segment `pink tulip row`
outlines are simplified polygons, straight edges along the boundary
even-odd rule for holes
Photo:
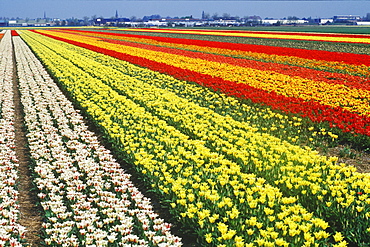
[[[12,57],[13,53],[10,31],[5,33],[0,43],[0,128],[0,212],[0,246],[22,246],[21,240],[24,236],[25,228],[18,223],[19,212],[18,197],[18,192],[16,188],[16,184],[18,179],[17,169],[19,165],[15,151],[15,133],[14,122],[15,118],[13,98],[13,61]]]
[[[46,235],[45,243],[51,246],[158,246],[162,247],[169,246],[173,247],[182,246],[181,239],[173,235],[170,230],[171,226],[158,216],[153,210],[150,200],[144,196],[130,181],[130,175],[126,174],[107,149],[100,145],[97,138],[83,122],[83,118],[67,99],[20,37],[13,37],[17,64],[21,100],[25,114],[25,124],[28,130],[27,137],[34,166],[35,177],[34,181],[39,190],[38,194],[47,219],[43,225]]]

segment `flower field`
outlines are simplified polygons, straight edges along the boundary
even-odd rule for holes
[[[17,67],[18,86],[21,94],[21,100],[23,107],[28,144],[30,149],[35,184],[39,191],[38,195],[44,212],[44,221],[43,226],[45,235],[44,244],[48,246],[182,246],[181,239],[170,233],[170,226],[153,211],[151,203],[130,181],[130,177],[111,156],[110,152],[101,146],[93,133],[88,130],[81,115],[74,108],[45,70],[40,62],[16,32],[12,32],[12,37],[8,31],[1,46],[8,54],[2,58],[12,57],[11,50],[13,44]],[[14,133],[11,128],[7,128],[8,133],[2,130],[2,142],[10,146],[2,155],[2,172],[9,177],[2,190],[4,195],[11,194],[13,198],[2,197],[2,206],[1,211],[4,218],[2,222],[1,246],[22,246],[23,227],[17,224],[17,212],[16,207],[17,193],[11,188],[15,185],[16,165],[16,160],[11,150],[13,144],[11,138]],[[10,101],[2,98],[2,104],[3,122],[10,121],[11,113],[10,106],[6,105]],[[11,59],[5,72],[11,76],[8,70],[13,71],[13,64]],[[2,89],[7,89],[5,83],[12,83],[13,78],[5,78]],[[2,95],[10,97],[9,88]],[[10,122],[3,127],[11,126]]]
[[[94,32],[72,31],[39,31],[55,38],[143,66],[181,79],[190,80],[230,95],[248,99],[286,112],[298,114],[303,117],[307,117],[315,122],[327,123],[330,128],[338,129],[342,132],[352,132],[366,136],[355,142],[359,145],[369,146],[370,125],[369,110],[369,56],[362,54],[350,54],[319,51],[308,52],[291,48],[281,48],[273,54],[273,47],[252,46],[215,42],[209,42],[176,39],[172,44],[167,37],[166,42],[148,36],[134,39],[129,35],[126,42],[126,35],[119,35]],[[309,64],[308,68],[296,67],[301,64]],[[225,49],[228,46],[232,48]]]
[[[101,129],[115,152],[123,160],[133,166],[168,208],[178,223],[196,230],[199,246],[367,246],[370,241],[370,174],[358,172],[355,167],[338,162],[338,158],[320,155],[315,149],[321,145],[335,145],[343,141],[365,150],[370,144],[369,70],[370,56],[365,54],[235,43],[212,40],[150,35],[157,30],[133,30],[99,31],[55,29],[13,32],[12,40],[6,32],[0,47],[2,52],[11,52],[13,42],[22,104],[24,112],[35,183],[45,216],[45,245],[57,246],[182,246],[181,239],[170,233],[170,226],[154,213],[149,201],[130,183],[130,176],[124,172],[83,123],[81,115],[65,97],[56,84],[70,96],[75,106],[97,126]],[[159,30],[157,32],[214,36],[258,37],[264,39],[285,39],[315,42],[368,44],[370,40],[366,35],[341,35],[261,32],[234,32],[187,30]],[[3,155],[13,165],[5,170],[15,171],[17,162],[6,150]],[[21,242],[23,229],[20,225],[11,237]],[[10,140],[14,131],[7,127],[3,135]],[[5,220],[3,226],[14,224]],[[2,63],[9,63],[2,55]],[[5,93],[2,97],[13,97]]]
[[[328,34],[296,32],[278,32],[270,31],[266,32],[262,31],[231,31],[223,30],[219,31],[215,30],[200,30],[162,29],[158,30],[152,29],[141,29],[139,28],[134,30],[130,29],[124,29],[122,30],[149,33],[147,32],[162,33],[160,32],[167,33],[194,34],[199,35],[210,35],[223,36],[246,37],[250,37],[272,39],[279,39],[302,40],[324,41],[337,42],[367,43],[369,43],[369,36],[367,35],[334,34],[336,33]]]

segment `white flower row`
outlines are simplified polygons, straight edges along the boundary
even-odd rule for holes
[[[15,134],[14,121],[15,117],[13,95],[13,51],[11,39],[11,32],[7,31],[4,35],[0,43],[0,124],[0,207],[0,246],[22,246],[20,242],[24,236],[25,228],[18,223],[19,210],[18,197],[18,192],[16,188],[16,183],[18,178],[17,169],[19,165],[15,151]]]
[[[150,200],[142,195],[138,189],[131,183],[130,178],[113,158],[109,151],[102,147],[93,133],[88,130],[81,115],[76,111],[57,86],[28,47],[20,37],[13,37],[18,70],[19,84],[22,102],[25,114],[25,124],[28,130],[27,136],[33,161],[36,177],[34,181],[40,191],[39,196],[48,221],[43,226],[48,237],[44,240],[48,245],[57,246],[182,246],[181,239],[171,234],[170,229],[170,224],[166,223],[153,211]]]

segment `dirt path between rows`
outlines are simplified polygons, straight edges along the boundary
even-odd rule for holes
[[[15,151],[19,161],[18,174],[19,177],[18,182],[18,188],[19,194],[18,198],[20,209],[19,224],[25,227],[27,231],[25,235],[25,239],[28,246],[41,246],[42,238],[41,240],[42,218],[40,214],[42,209],[38,204],[38,200],[37,193],[32,183],[31,172],[29,167],[30,161],[30,155],[29,150],[27,147],[26,130],[24,125],[23,110],[21,104],[17,78],[15,56],[13,51],[13,88],[15,112],[15,120],[14,124],[15,130],[15,142],[16,146]]]

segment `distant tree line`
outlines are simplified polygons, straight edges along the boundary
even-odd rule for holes
[[[116,19],[116,25],[124,19],[125,21],[138,22],[146,22],[151,20],[170,19],[198,20],[217,21],[229,20],[237,22],[241,22],[252,25],[257,24],[263,20],[258,16],[243,16],[245,17],[233,16],[228,13],[219,14],[217,13],[210,14],[203,11],[200,19],[194,18],[193,19],[193,15],[184,16],[178,17],[179,16],[171,17],[163,17],[158,14],[148,16],[144,16],[141,18],[134,16],[129,17],[131,18],[118,18],[118,14],[116,10],[116,15],[109,18],[105,18],[101,16],[94,15],[90,17],[86,16],[82,18],[77,18],[73,17],[64,19],[54,18],[45,18],[47,17],[34,19],[15,17],[17,18],[0,17],[0,26],[4,26],[11,21],[16,21],[20,23],[32,23],[35,25],[41,25],[41,24],[57,26],[82,26],[97,25],[97,20],[109,20],[110,25],[114,25]],[[315,23],[316,20],[310,17],[306,18],[300,18],[296,16],[289,16],[281,19],[282,20],[288,20],[292,21],[299,20],[306,20],[310,23]],[[368,13],[363,17],[359,20],[366,21],[370,21],[370,13]],[[265,20],[270,20],[275,19],[266,17]]]

